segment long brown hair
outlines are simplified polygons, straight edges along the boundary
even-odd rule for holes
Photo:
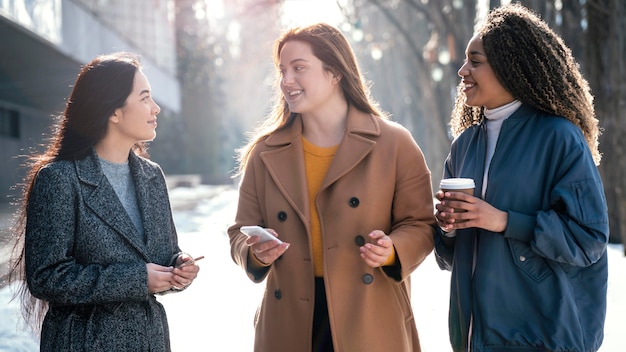
[[[125,51],[97,57],[81,68],[63,113],[53,128],[45,152],[31,155],[23,165],[28,171],[22,183],[17,186],[21,188],[21,197],[13,229],[14,241],[9,278],[9,282],[18,284],[14,298],[20,297],[22,305],[22,315],[27,325],[35,331],[39,331],[48,306],[46,302],[33,297],[27,287],[24,264],[25,256],[24,241],[26,229],[27,208],[35,179],[39,171],[48,164],[60,160],[76,160],[83,159],[91,153],[93,147],[106,135],[109,118],[117,108],[123,107],[132,90],[136,73],[141,67],[138,56]],[[147,156],[145,143],[136,143],[132,150],[139,155]]]
[[[252,134],[247,144],[237,151],[239,166],[236,176],[241,174],[244,170],[253,148],[263,139],[275,131],[289,124],[295,116],[291,111],[280,89],[280,73],[279,68],[281,50],[288,41],[301,41],[309,44],[315,57],[322,61],[326,69],[341,77],[341,87],[347,103],[358,110],[376,115],[382,118],[389,117],[379,109],[378,105],[371,97],[369,88],[366,84],[353,51],[344,35],[336,28],[324,23],[319,23],[308,26],[290,29],[283,33],[274,43],[273,58],[276,69],[275,95],[273,109],[262,123]]]
[[[561,116],[569,120],[581,129],[585,137],[596,164],[600,163],[601,155],[598,149],[598,139],[600,132],[596,117],[589,85],[582,75],[573,55],[560,36],[535,14],[520,4],[509,4],[492,10],[488,15],[486,21],[476,33],[481,39],[488,60],[499,82],[516,99],[546,113]],[[458,87],[457,96],[450,124],[453,135],[458,136],[463,130],[482,121],[483,117],[483,107],[466,106],[462,82]]]

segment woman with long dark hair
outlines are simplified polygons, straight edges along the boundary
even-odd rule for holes
[[[23,185],[23,197],[15,232],[17,236],[11,281],[18,283],[25,319],[41,336],[41,351],[170,351],[169,332],[165,311],[154,295],[182,290],[194,280],[199,270],[189,255],[182,253],[179,247],[164,177],[160,167],[147,159],[145,142],[155,139],[159,107],[152,98],[150,85],[136,56],[128,52],[99,56],[82,67],[60,120],[44,153],[32,156],[29,170]]]

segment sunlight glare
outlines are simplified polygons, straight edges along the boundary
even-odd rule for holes
[[[207,13],[206,16],[210,18],[217,19],[222,18],[224,15],[224,5],[223,0],[203,0],[205,1]]]
[[[283,7],[282,23],[287,26],[294,26],[307,25],[319,22],[323,22],[337,26],[341,23],[342,15],[338,6],[337,5],[337,0],[285,0]]]

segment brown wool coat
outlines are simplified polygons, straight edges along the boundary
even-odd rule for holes
[[[434,220],[430,172],[426,165],[421,151],[407,130],[399,125],[352,109],[349,113],[346,135],[340,145],[316,199],[323,233],[325,281],[335,352],[367,351],[372,352],[421,351],[410,300],[410,275],[433,249]],[[229,228],[232,257],[255,283],[266,280],[266,290],[255,320],[255,351],[310,352],[314,303],[314,274],[310,241],[310,215],[301,138],[302,122],[298,116],[293,123],[272,135],[256,146],[242,180],[235,224]],[[259,273],[248,267],[248,249],[245,236],[237,230],[244,225],[258,225],[276,230],[281,239],[291,244],[288,250],[271,266]],[[368,267],[360,257],[359,244],[369,240],[368,234],[375,229],[381,229],[392,238],[401,270]]]

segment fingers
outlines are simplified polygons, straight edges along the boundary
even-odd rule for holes
[[[441,191],[437,192],[438,193],[442,192],[441,193],[443,194],[443,198],[439,200],[446,200],[444,199],[451,200],[459,200],[468,203],[474,203],[478,198],[475,197],[471,195],[461,192],[454,192],[446,191],[445,193]]]
[[[200,268],[196,263],[175,268],[167,267],[152,263],[147,263],[146,265],[148,276],[148,289],[150,293],[156,293],[166,291],[172,288],[181,289],[191,284],[195,278],[196,278]]]
[[[255,257],[262,263],[266,265],[270,265],[284,253],[288,249],[290,244],[285,242],[281,244],[275,241],[270,241],[259,244],[252,245],[250,249]]]
[[[260,243],[260,236],[250,236],[245,242],[250,248],[250,252],[257,260],[265,265],[270,265],[284,253],[289,248],[290,244],[286,242],[281,243],[275,240],[272,240]],[[276,237],[280,237],[274,229],[266,228],[266,230]]]
[[[369,235],[372,240],[372,243],[367,243],[360,247],[361,256],[366,264],[372,267],[380,267],[385,263],[393,252],[393,243],[390,237],[386,235],[383,231],[375,230],[370,233]]]
[[[156,293],[168,290],[172,287],[173,276],[171,267],[165,267],[157,264],[151,263],[147,263],[146,266],[148,277],[148,289],[150,293]]]

